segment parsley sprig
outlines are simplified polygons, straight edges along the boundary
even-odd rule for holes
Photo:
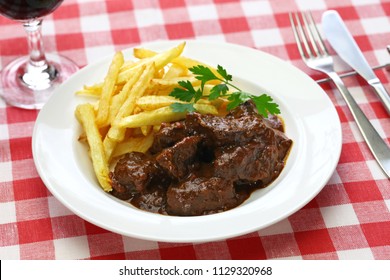
[[[220,77],[213,73],[210,68],[202,65],[198,65],[188,69],[195,75],[195,78],[201,82],[200,88],[195,89],[190,81],[178,81],[179,87],[174,88],[170,95],[181,101],[186,102],[187,103],[181,103],[177,102],[172,104],[171,107],[174,112],[193,112],[197,110],[192,106],[202,98],[205,98],[211,101],[215,100],[221,97],[226,97],[229,102],[227,105],[227,110],[231,110],[243,103],[249,100],[253,101],[258,111],[258,113],[266,117],[270,114],[280,114],[279,107],[268,94],[254,95],[243,91],[232,83],[233,78],[222,66],[218,65],[216,70]],[[204,88],[207,83],[214,80],[219,80],[221,83],[212,87],[208,95],[204,95]],[[234,90],[230,92],[230,86]]]

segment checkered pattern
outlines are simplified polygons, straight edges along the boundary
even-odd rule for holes
[[[340,160],[334,173],[325,187],[315,198],[302,209],[284,220],[265,229],[235,238],[202,244],[175,244],[138,240],[109,232],[87,222],[76,216],[59,203],[47,190],[36,172],[32,158],[31,137],[37,112],[8,107],[0,98],[0,259],[390,259],[390,183],[376,163],[363,140],[351,115],[340,95],[330,84],[322,84],[335,106],[341,121],[343,132],[343,147]],[[68,0],[54,13],[44,20],[45,47],[48,52],[60,52],[84,66],[115,50],[130,47],[155,40],[180,39],[203,39],[236,43],[265,51],[292,63],[316,79],[323,78],[321,74],[307,68],[300,59],[289,24],[288,11],[310,10],[319,24],[321,15],[326,9],[337,9],[346,22],[371,65],[376,65],[389,61],[389,55],[384,48],[390,43],[390,0],[320,0],[316,1],[292,0],[159,0],[136,1],[122,0]],[[390,119],[379,101],[362,79],[353,76],[344,80],[369,118],[384,138],[390,141]],[[27,50],[24,33],[19,23],[0,17],[0,67],[16,57],[25,54]],[[390,91],[389,72],[381,70],[376,72]],[[349,69],[335,56],[338,71]]]

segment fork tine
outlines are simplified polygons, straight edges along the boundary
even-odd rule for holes
[[[298,16],[297,13],[291,13],[290,11],[289,16],[290,22],[293,32],[296,43],[300,54],[303,59],[304,59],[308,58],[306,56],[305,50],[303,49],[302,42],[299,32],[297,28],[298,24],[297,20]],[[307,48],[306,45],[305,48]],[[295,21],[294,19],[295,16]]]
[[[305,32],[298,13],[295,13],[295,21],[294,26],[297,30],[297,36],[299,41],[296,41],[302,43],[299,45],[302,45],[303,43],[304,49],[303,51],[302,49],[303,56],[301,57],[306,57],[306,53],[308,57],[312,57],[313,55],[313,54],[310,47],[308,38],[306,32]]]
[[[328,55],[329,53],[325,45],[317,27],[314,21],[312,14],[309,12],[307,12],[307,17],[305,13],[304,16],[304,18],[308,27],[309,32],[313,43],[313,46],[318,54],[320,54],[318,50],[317,45],[319,46],[323,54]],[[308,17],[308,21],[307,19]]]
[[[307,36],[309,37],[309,41],[311,42],[311,46],[313,49],[316,55],[320,55],[320,52],[318,47],[317,46],[318,39],[318,35],[315,31],[315,29],[313,32],[313,20],[312,16],[310,12],[302,12],[302,17],[303,21],[306,31]],[[309,15],[308,17],[307,15],[308,13]],[[309,20],[308,19],[309,16]]]
[[[305,58],[305,54],[303,49],[301,43],[300,44],[301,41],[299,37],[298,32],[296,27],[295,22],[293,18],[293,15],[290,11],[289,16],[290,22],[293,32],[296,43],[300,54],[302,58]]]
[[[298,13],[289,13],[290,19],[291,24],[298,47],[300,53],[303,58],[306,59],[314,56],[329,55],[329,53],[317,28],[312,15],[310,12],[302,12],[300,17]]]

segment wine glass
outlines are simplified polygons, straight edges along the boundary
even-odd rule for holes
[[[63,0],[0,0],[0,14],[11,19],[17,20],[21,22],[27,34],[29,52],[29,56],[18,58],[12,61],[2,69],[0,76],[0,80],[2,87],[0,94],[7,103],[13,106],[28,109],[41,109],[53,92],[56,87],[64,81],[72,74],[78,70],[78,66],[72,61],[60,55],[46,54],[44,52],[41,29],[42,18],[52,12],[62,4]]]

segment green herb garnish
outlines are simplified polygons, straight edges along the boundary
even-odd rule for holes
[[[220,77],[219,77],[212,72],[210,68],[202,65],[198,65],[188,69],[195,75],[195,78],[201,82],[201,86],[197,89],[194,88],[190,81],[182,81],[178,82],[180,87],[177,87],[169,94],[179,100],[183,101],[188,103],[174,103],[170,106],[174,112],[193,112],[197,110],[192,106],[202,98],[208,99],[209,101],[215,100],[221,97],[226,97],[229,101],[227,106],[227,110],[231,110],[243,103],[249,100],[253,101],[258,111],[262,116],[267,117],[268,113],[273,114],[280,114],[279,106],[273,100],[269,95],[265,94],[259,95],[261,96],[251,94],[243,91],[239,88],[232,84],[232,75],[228,74],[226,70],[222,66],[218,65],[216,70]],[[204,87],[209,81],[218,80],[222,82],[214,86],[210,89],[210,94],[206,95],[204,93]],[[234,88],[233,92],[229,92],[229,87]]]

